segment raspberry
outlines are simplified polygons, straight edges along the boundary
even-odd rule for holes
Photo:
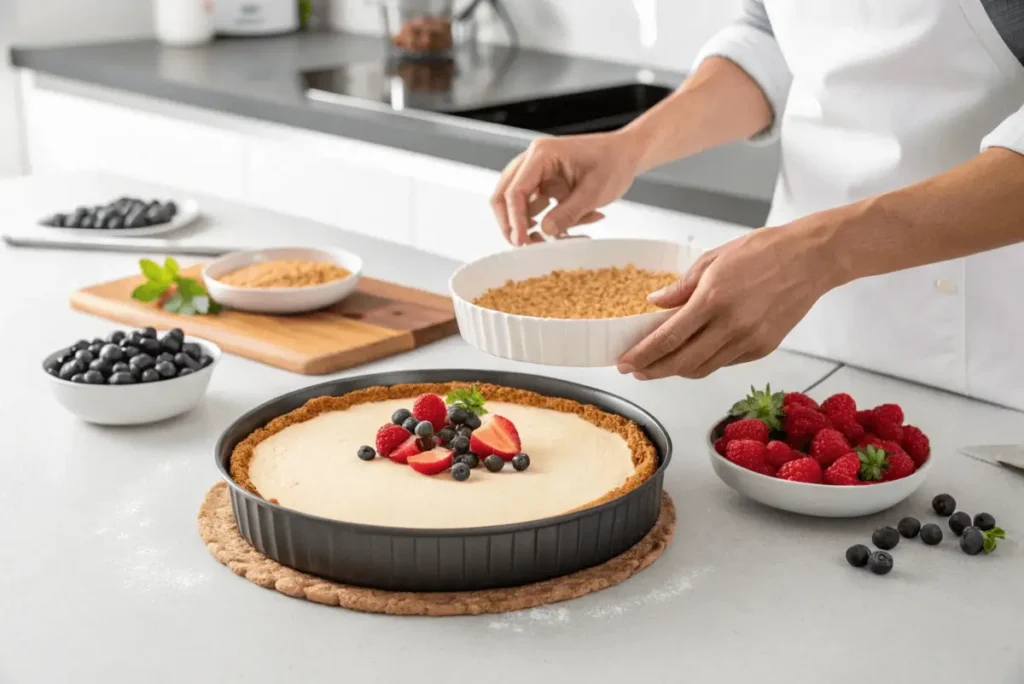
[[[785,443],[780,441],[771,441],[766,445],[765,462],[776,469],[780,468],[786,463],[797,458],[802,457],[800,453],[795,451]]]
[[[447,406],[443,398],[436,394],[423,394],[416,399],[413,405],[412,412],[417,421],[429,421],[436,432],[442,429],[445,425],[447,421]]]
[[[849,443],[856,444],[865,436],[865,429],[858,423],[853,414],[832,414],[829,417],[833,427],[843,434]]]
[[[764,463],[760,467],[753,469],[757,472],[763,475],[770,477],[775,477],[777,473],[777,469],[770,464]]]
[[[930,453],[930,442],[928,437],[917,427],[910,425],[904,425],[901,445],[913,461],[918,468],[927,460]]]
[[[848,394],[842,393],[838,393],[827,398],[821,405],[821,411],[830,416],[845,415],[854,415],[857,410],[855,400]]]
[[[913,474],[916,469],[913,460],[901,450],[893,453],[887,453],[888,466],[885,471],[882,477],[883,482],[891,481],[903,478]]]
[[[903,434],[903,428],[901,425],[881,419],[876,415],[874,422],[874,434],[883,440],[887,440],[895,442],[901,442]]]
[[[830,427],[827,418],[822,414],[816,411],[800,405],[792,405],[787,410],[784,422],[784,430],[786,434],[786,441],[791,447],[799,449],[805,448],[808,442],[821,430]]]
[[[872,412],[875,422],[882,422],[893,423],[902,426],[904,419],[904,413],[901,407],[896,404],[884,404],[874,408]]]
[[[742,467],[759,472],[765,468],[765,445],[757,441],[742,439],[728,442],[726,449],[726,458],[731,462]]]
[[[409,432],[400,426],[392,424],[382,426],[378,431],[375,440],[377,452],[383,457],[387,457],[410,436]]]
[[[850,452],[850,446],[843,435],[835,429],[827,428],[818,432],[811,441],[809,453],[814,458],[825,468],[831,465],[839,458]]]
[[[867,432],[871,432],[873,428],[874,415],[872,410],[860,410],[855,413],[855,419]]]
[[[835,460],[835,462],[824,471],[823,478],[824,484],[842,486],[850,486],[859,484],[860,461],[857,455],[852,452],[848,453]]]
[[[769,428],[763,421],[753,418],[748,418],[726,425],[723,436],[727,441],[740,440],[752,440],[757,441],[763,444],[767,444],[769,440]]]
[[[784,409],[788,409],[794,406],[801,406],[816,411],[820,411],[820,407],[814,399],[802,393],[795,392],[785,394],[783,401],[783,405]]]
[[[721,437],[714,442],[714,448],[717,453],[722,456],[726,456],[726,448],[728,441],[725,437]]]
[[[822,470],[818,461],[810,457],[804,457],[789,462],[783,465],[779,470],[777,476],[778,478],[796,482],[822,484]]]

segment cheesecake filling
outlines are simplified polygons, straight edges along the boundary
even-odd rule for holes
[[[512,420],[519,433],[523,449],[532,459],[528,470],[516,473],[510,465],[496,474],[478,466],[466,482],[455,481],[449,472],[427,477],[409,467],[380,457],[366,463],[355,456],[360,445],[373,445],[377,429],[388,422],[395,409],[412,406],[409,398],[354,405],[344,411],[331,411],[287,427],[256,445],[249,466],[249,480],[264,498],[277,500],[282,506],[318,516],[348,522],[412,528],[461,528],[522,522],[560,515],[590,503],[619,487],[635,472],[631,451],[621,435],[605,430],[571,413],[501,402],[487,402],[488,410]]]

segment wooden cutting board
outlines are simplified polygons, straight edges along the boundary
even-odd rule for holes
[[[129,295],[143,280],[143,276],[134,276],[88,287],[74,293],[71,298],[72,308],[136,327],[152,326],[160,329],[181,328],[187,334],[213,341],[227,352],[301,374],[318,375],[331,373],[413,349],[457,333],[451,298],[366,277],[361,277],[357,291],[333,307],[310,313],[284,316],[262,315],[226,310],[214,315],[185,316],[166,312],[155,305],[134,301]],[[202,264],[181,271],[184,275],[201,279]]]

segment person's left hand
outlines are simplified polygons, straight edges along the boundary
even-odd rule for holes
[[[827,232],[822,225],[804,221],[780,227],[760,229],[703,254],[680,280],[650,296],[648,301],[665,308],[682,306],[670,319],[620,358],[618,370],[644,380],[676,376],[701,379],[721,367],[759,359],[772,352],[822,295],[841,281],[836,256],[829,253]]]

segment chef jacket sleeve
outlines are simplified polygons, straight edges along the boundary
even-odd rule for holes
[[[1006,119],[982,140],[981,147],[982,151],[992,147],[1003,147],[1024,155],[1024,106]]]
[[[726,58],[738,65],[758,84],[773,109],[773,121],[768,127],[751,138],[751,142],[764,143],[773,142],[777,136],[781,118],[792,78],[789,68],[774,36],[771,24],[762,0],[742,0],[740,16],[704,45],[694,62],[694,70],[706,57],[717,56]]]

